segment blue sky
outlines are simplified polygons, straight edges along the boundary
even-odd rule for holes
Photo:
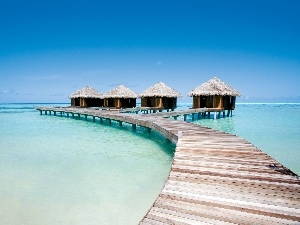
[[[68,96],[75,91],[87,85],[91,86],[103,93],[121,84],[126,86],[139,93],[160,80],[178,91],[185,97],[181,101],[192,101],[186,94],[192,89],[215,76],[229,84],[241,92],[243,96],[237,100],[241,102],[266,101],[300,101],[300,1],[295,0],[283,1],[213,1],[175,1],[152,0],[126,1],[68,1],[0,0],[0,103],[35,102],[69,102]]]

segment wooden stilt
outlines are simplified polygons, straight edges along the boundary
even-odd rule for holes
[[[122,126],[122,121],[117,121],[119,122],[119,126]]]
[[[95,122],[95,116],[93,116],[93,122]]]
[[[136,124],[132,124],[132,129],[135,130],[136,130]]]
[[[184,116],[184,121],[188,120],[187,119],[187,115],[186,114],[182,115]]]

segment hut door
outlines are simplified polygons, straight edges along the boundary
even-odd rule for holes
[[[204,108],[207,107],[206,104],[206,96],[201,96],[200,99],[200,108]]]
[[[80,106],[80,102],[79,98],[75,98],[74,100],[75,102],[74,106]]]

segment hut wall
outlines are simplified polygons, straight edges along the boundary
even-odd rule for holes
[[[101,107],[105,104],[104,103],[103,99],[97,98],[87,98],[85,99],[86,105],[86,107]]]
[[[127,98],[129,99],[125,98],[120,99],[121,101],[121,107],[124,108],[132,108],[136,107],[136,99],[134,98]]]
[[[122,101],[118,98],[115,98],[114,100],[116,109],[117,108],[121,108],[122,107],[121,102]]]
[[[213,98],[214,102],[214,106],[212,107],[216,108],[220,108],[218,109],[222,108],[222,96],[214,96],[214,100]]]
[[[115,101],[114,100],[116,99],[109,98],[105,98],[104,101],[104,107],[115,107]]]
[[[234,96],[224,96],[223,99],[223,106],[225,110],[233,110],[235,109],[235,105],[236,97]]]
[[[235,108],[236,97],[235,96],[231,96],[231,109],[234,110]]]
[[[193,96],[193,108],[200,108],[200,97],[198,96]]]
[[[163,100],[163,108],[166,109],[175,109],[177,106],[177,98],[172,98],[164,97]]]
[[[147,98],[141,98],[141,107],[147,107]]]
[[[79,99],[80,101],[80,105],[78,106],[83,107],[87,107],[86,103],[85,98],[81,98]]]
[[[208,108],[213,108],[213,96],[207,96],[205,97],[206,101],[205,107]]]
[[[71,98],[71,106],[75,106],[75,98]]]
[[[158,97],[156,98],[155,99],[155,103],[154,107],[163,108],[164,108],[163,102],[163,98],[162,97]]]

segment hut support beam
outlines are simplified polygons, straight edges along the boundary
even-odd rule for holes
[[[186,114],[182,116],[184,116],[184,121],[188,120],[187,119],[187,115]]]
[[[135,130],[136,130],[136,124],[132,124],[132,129]]]

